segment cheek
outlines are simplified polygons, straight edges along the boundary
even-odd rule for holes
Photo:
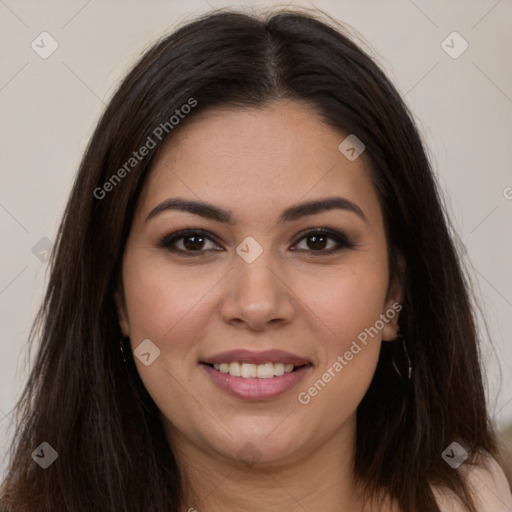
[[[380,317],[386,298],[388,279],[386,263],[377,258],[368,258],[360,264],[354,264],[313,273],[301,273],[294,285],[294,289],[310,311],[309,315],[311,319],[317,318],[316,327],[327,334],[326,341],[331,340],[326,346],[339,351],[344,351],[348,344],[366,329],[374,325]]]
[[[350,362],[346,357],[345,352],[340,352],[330,363],[320,370],[312,381],[304,385],[299,391],[297,397],[299,410],[303,419],[302,426],[304,430],[315,431],[326,437],[346,423],[348,419],[354,416],[371,383],[378,360],[379,344],[375,343],[373,347],[366,348],[361,345],[360,352],[353,354]]]
[[[149,339],[159,348],[160,354],[147,366],[133,354],[138,373],[146,389],[161,411],[165,411],[165,416],[179,423],[179,415],[187,418],[197,416],[197,405],[184,390],[189,388],[191,375],[197,364],[197,348],[195,342],[201,329],[200,318],[204,322],[206,301],[201,300],[218,279],[210,274],[203,273],[201,278],[193,271],[181,271],[155,257],[155,253],[137,249],[125,258],[123,269],[124,286],[132,349],[136,350],[142,340]]]
[[[298,402],[311,413],[306,420],[313,429],[315,418],[321,418],[324,424],[321,428],[327,431],[344,422],[357,408],[364,396],[372,380],[378,360],[381,343],[381,316],[385,301],[388,282],[387,263],[385,259],[376,257],[368,257],[356,265],[339,268],[320,279],[303,280],[302,291],[307,298],[312,310],[322,320],[316,324],[328,325],[329,336],[318,339],[322,346],[321,356],[318,367],[310,380],[299,389]]]
[[[204,318],[204,304],[208,303],[203,299],[208,291],[214,286],[218,279],[213,273],[202,270],[180,270],[174,266],[159,263],[160,259],[145,258],[139,254],[134,257],[125,261],[124,272],[125,293],[131,336],[133,340],[148,338],[156,340],[161,344],[167,346],[171,340],[184,339],[194,324],[197,328],[199,318]]]
[[[147,390],[162,411],[166,411],[167,416],[171,417],[176,409],[184,413],[193,401],[187,393],[183,394],[183,385],[188,389],[192,385],[191,378],[197,369],[197,362],[199,358],[199,340],[203,337],[212,318],[214,305],[212,301],[217,283],[221,282],[222,273],[198,267],[184,269],[168,263],[164,257],[156,257],[154,252],[142,249],[134,251],[126,257],[123,268],[123,276],[132,350],[136,350],[142,340],[149,339],[161,350],[158,356],[148,367],[135,356],[134,360],[139,374]]]
[[[350,281],[345,281],[338,291],[331,296],[325,303],[330,305],[324,311],[332,330],[336,335],[331,343],[323,341],[321,360],[313,375],[298,391],[297,400],[306,414],[304,418],[304,428],[327,434],[345,423],[356,411],[372,381],[378,361],[381,344],[381,332],[374,327],[381,314],[384,295],[363,287],[355,280],[351,285]]]

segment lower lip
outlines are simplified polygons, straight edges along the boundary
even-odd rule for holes
[[[303,379],[305,375],[311,368],[310,364],[302,366],[293,372],[288,372],[280,376],[276,376],[268,379],[235,377],[229,374],[220,372],[205,364],[201,364],[214,383],[222,390],[235,397],[247,400],[262,400],[274,398],[284,393],[294,387],[297,383]]]

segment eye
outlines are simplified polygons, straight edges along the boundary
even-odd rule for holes
[[[188,230],[183,230],[167,235],[159,241],[159,247],[164,248],[169,251],[186,255],[194,255],[192,253],[197,252],[195,253],[205,252],[205,244],[207,244],[207,241],[212,242],[211,238],[207,236],[205,231],[201,230],[197,230],[187,229]],[[221,250],[217,244],[213,244],[214,247],[206,248],[206,250]]]
[[[307,248],[301,250],[312,253],[331,253],[339,251],[346,248],[354,248],[355,246],[344,234],[336,231],[324,228],[320,228],[311,230],[301,236],[298,241],[306,240]],[[326,249],[329,240],[334,241],[335,243],[335,247]],[[291,250],[297,250],[292,248]]]
[[[186,256],[195,256],[195,253],[203,253],[209,250],[219,251],[222,250],[219,245],[215,243],[212,237],[205,231],[201,229],[186,229],[167,235],[160,240],[158,246],[171,252]],[[354,248],[356,245],[349,240],[345,234],[326,228],[317,228],[304,233],[291,248],[292,252],[297,250],[312,253],[334,253],[349,248]],[[307,248],[297,249],[297,244],[304,240]],[[332,241],[334,241],[334,247],[332,247]],[[208,243],[212,244],[208,249]]]

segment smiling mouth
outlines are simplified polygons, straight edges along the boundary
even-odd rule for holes
[[[218,373],[228,374],[234,377],[241,377],[247,379],[251,378],[268,379],[281,376],[287,373],[291,373],[304,366],[309,366],[309,364],[298,365],[296,366],[290,363],[274,362],[276,363],[269,362],[262,364],[241,363],[236,361],[216,364],[218,363],[202,363],[220,372]]]

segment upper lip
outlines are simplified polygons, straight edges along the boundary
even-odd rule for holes
[[[295,366],[301,366],[311,363],[308,360],[300,356],[281,350],[276,350],[254,351],[242,349],[226,351],[204,359],[200,362],[208,364],[218,364],[232,362],[236,362],[254,364],[262,364],[270,362],[275,363],[293,364]]]

